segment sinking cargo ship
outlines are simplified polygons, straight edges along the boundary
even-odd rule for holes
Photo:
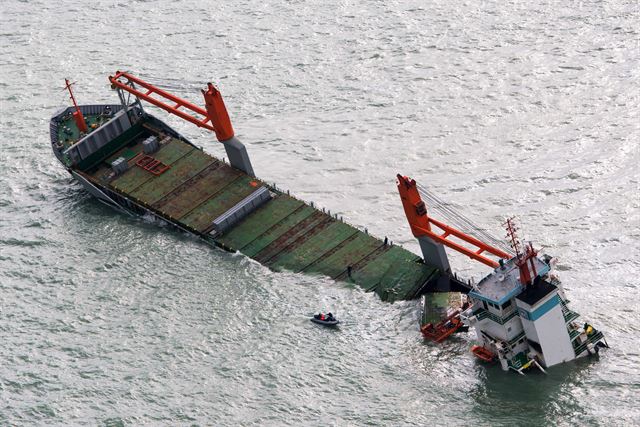
[[[348,281],[377,294],[386,302],[424,297],[423,324],[432,326],[429,332],[438,343],[459,329],[463,322],[476,327],[483,348],[473,352],[488,359],[535,361],[538,366],[546,366],[544,347],[537,353],[535,327],[526,346],[506,347],[501,342],[513,334],[511,324],[506,334],[479,321],[487,319],[503,325],[515,316],[510,314],[490,316],[491,308],[479,306],[488,299],[475,284],[458,279],[449,266],[445,246],[494,268],[499,266],[489,255],[520,265],[520,254],[511,255],[430,217],[413,180],[398,175],[398,190],[412,231],[420,243],[422,257],[346,223],[341,218],[276,188],[256,177],[246,148],[236,137],[220,92],[211,84],[203,91],[204,109],[126,72],[119,71],[108,79],[120,99],[120,104],[78,105],[68,80],[67,85],[73,105],[56,112],[49,123],[53,152],[68,171],[86,190],[104,203],[129,214],[153,216],[216,247],[243,254],[276,271],[285,270],[328,277],[337,281]],[[164,122],[143,109],[143,100],[213,133],[225,149],[228,161],[215,158],[190,142]],[[559,287],[539,274],[533,274],[529,282],[516,281],[518,292],[507,293],[511,299],[537,288],[542,279],[546,286]],[[447,312],[451,295],[470,294],[471,311],[465,306],[453,314]],[[590,326],[590,338],[583,350],[588,351],[600,342]],[[568,337],[574,340],[576,334],[563,324]],[[545,302],[551,291],[540,296]],[[566,299],[560,296],[557,300],[566,305]],[[563,353],[562,361],[572,360]]]
[[[229,251],[238,251],[272,269],[327,276],[338,281],[349,281],[390,301],[413,299],[438,287],[448,289],[463,285],[456,278],[427,263],[417,255],[346,223],[341,218],[276,188],[256,177],[246,149],[236,137],[220,93],[211,83],[203,92],[205,108],[199,107],[125,72],[118,72],[108,79],[120,98],[120,104],[78,105],[67,81],[73,105],[56,112],[50,122],[51,143],[56,156],[74,178],[88,191],[102,202],[129,213],[140,215],[149,214],[181,230],[195,235],[210,244]],[[190,142],[164,122],[143,110],[142,100],[212,132],[224,146],[228,162],[215,158]],[[434,317],[447,307],[447,293],[430,298]]]

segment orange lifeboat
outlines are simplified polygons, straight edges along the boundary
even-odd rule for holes
[[[495,360],[496,356],[496,355],[484,347],[479,345],[475,345],[471,348],[471,352],[477,357],[482,360],[486,362],[491,362]]]
[[[429,323],[421,327],[421,332],[425,338],[432,340],[438,343],[442,342],[448,337],[463,327],[463,323],[460,317],[460,310],[456,310],[445,319],[436,324]]]

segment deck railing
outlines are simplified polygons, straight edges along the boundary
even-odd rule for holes
[[[517,310],[512,311],[504,317],[501,317],[487,310],[483,309],[480,309],[474,313],[479,321],[488,318],[497,323],[503,325],[517,315]]]
[[[583,343],[577,345],[577,341],[574,341],[574,352],[577,357],[583,352],[587,349],[588,345],[595,343],[604,338],[603,334],[599,331],[595,331],[595,332],[587,337],[587,341]]]

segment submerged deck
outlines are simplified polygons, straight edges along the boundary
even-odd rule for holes
[[[148,124],[138,125],[129,131],[126,139],[96,162],[84,165],[82,175],[94,182],[106,187],[179,226],[196,234],[227,250],[240,252],[277,271],[284,270],[322,275],[341,281],[352,282],[388,301],[412,299],[424,292],[425,284],[438,276],[438,270],[425,264],[420,257],[398,246],[390,245],[254,178],[209,155],[203,151]],[[264,186],[273,197],[226,231],[215,233],[213,226],[214,220]],[[161,144],[158,150],[151,155],[165,170],[157,175],[137,164],[143,156],[142,141],[152,135],[156,135]],[[111,163],[120,156],[128,161],[128,170],[120,175],[114,173]]]

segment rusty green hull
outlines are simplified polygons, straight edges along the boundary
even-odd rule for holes
[[[194,146],[158,119],[145,115],[135,125],[93,154],[72,166],[66,165],[69,171],[96,196],[105,195],[111,203],[140,214],[148,212],[225,250],[238,251],[272,269],[325,276],[339,281],[352,282],[368,291],[377,293],[383,300],[390,301],[412,299],[424,293],[440,275],[437,269],[428,265],[418,256],[398,246],[388,244],[342,221],[235,168]],[[268,191],[270,199],[224,231],[218,233],[213,226],[214,220],[262,188]],[[151,136],[156,136],[160,146],[151,156],[167,169],[156,175],[137,164],[143,156],[142,141]],[[59,144],[73,144],[75,125],[71,119],[58,118],[59,122],[52,137]],[[112,161],[124,157],[128,166],[125,172],[114,175]],[[88,123],[99,123],[99,118],[87,114]]]

